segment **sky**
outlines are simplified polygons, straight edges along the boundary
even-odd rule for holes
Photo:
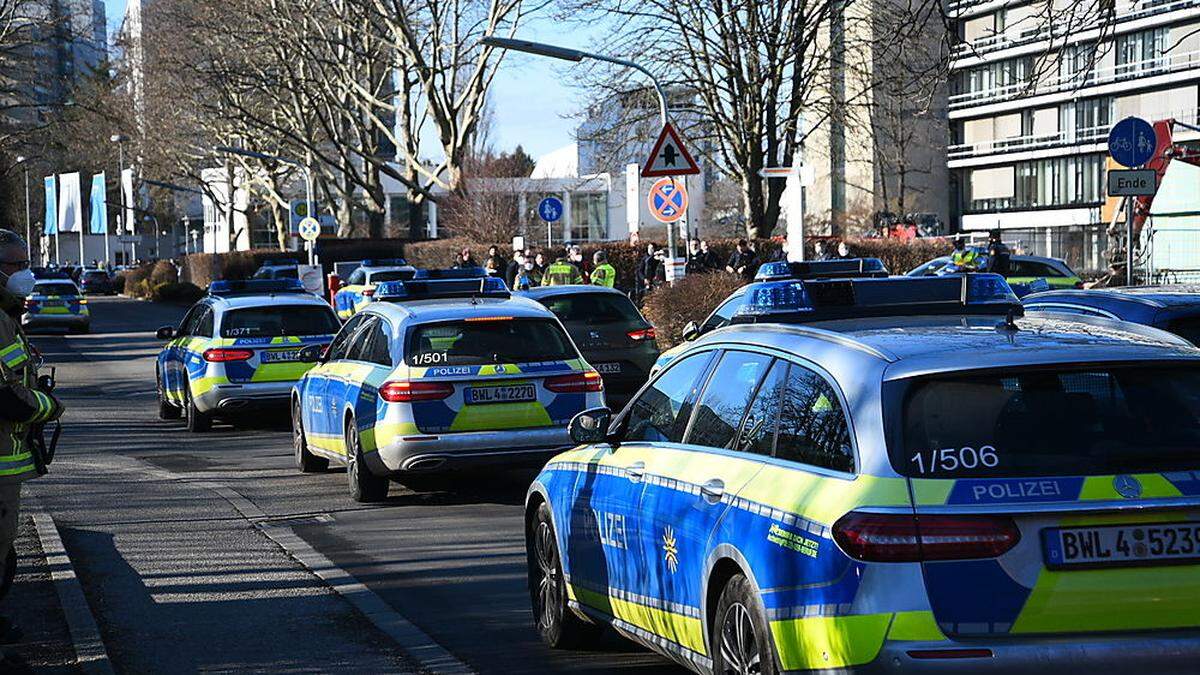
[[[535,158],[574,142],[573,132],[578,123],[573,117],[583,106],[583,93],[567,84],[572,76],[568,64],[543,58],[509,53],[504,60],[491,89],[491,102],[494,112],[493,144],[497,152],[510,151],[519,144]],[[543,20],[526,23],[518,34],[519,38],[547,42],[570,47],[586,47],[587,32],[572,26],[564,31],[562,22]],[[109,35],[114,35],[119,30],[125,9],[125,0],[106,0]]]

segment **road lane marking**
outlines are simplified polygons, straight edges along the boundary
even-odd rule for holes
[[[37,499],[28,499],[28,506],[67,624],[77,662],[81,670],[88,675],[115,675],[96,621],[52,517]]]

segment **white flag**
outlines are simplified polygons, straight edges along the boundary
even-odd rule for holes
[[[83,224],[83,217],[80,174],[76,173],[59,175],[59,188],[58,221],[60,232],[77,232],[82,230]]]
[[[121,170],[121,189],[123,196],[124,211],[119,228],[130,233],[135,231],[136,220],[134,198],[134,170],[131,168]]]

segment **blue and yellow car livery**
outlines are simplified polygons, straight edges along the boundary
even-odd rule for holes
[[[380,298],[345,324],[321,362],[297,383],[292,399],[297,458],[301,470],[315,470],[331,460],[349,465],[352,496],[365,502],[384,498],[390,477],[415,482],[423,476],[482,466],[540,462],[569,443],[566,425],[577,413],[603,401],[601,377],[581,357],[553,313],[534,301],[510,296],[501,279],[464,279],[443,281],[390,282],[380,286]]]
[[[87,300],[74,282],[69,279],[45,279],[36,282],[32,293],[26,298],[22,326],[27,329],[50,328],[65,328],[73,332],[85,333],[89,331],[91,318]]]
[[[377,284],[412,279],[418,271],[403,259],[387,259],[385,260],[364,260],[350,275],[334,296],[334,306],[340,319],[347,320],[373,301]]]
[[[1012,318],[1017,299],[966,287],[999,283],[948,279],[968,302],[919,302],[938,287],[887,288],[907,280],[863,280],[804,292],[775,285],[764,304],[786,302],[792,311],[715,331],[688,346],[609,427],[607,411],[589,411],[572,423],[573,438],[585,444],[551,459],[530,489],[526,512],[530,591],[538,631],[554,647],[580,642],[601,622],[698,672],[1073,672],[1100,667],[1188,673],[1200,652],[1200,445],[1200,352],[1166,332],[1100,319],[1083,322]],[[803,326],[788,318],[808,314]]]
[[[300,358],[305,347],[329,345],[339,324],[328,304],[304,291],[303,286],[296,280],[257,280],[245,282],[214,282],[209,295],[192,307],[178,326],[159,329],[158,336],[168,341],[158,358],[157,371],[160,412],[163,419],[173,419],[185,412],[191,430],[205,431],[216,414],[233,413],[259,407],[286,406],[291,388],[313,365]]]

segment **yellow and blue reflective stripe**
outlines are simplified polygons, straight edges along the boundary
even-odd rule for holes
[[[9,368],[14,370],[20,367],[27,362],[28,356],[21,341],[18,341],[0,350],[0,363]]]

